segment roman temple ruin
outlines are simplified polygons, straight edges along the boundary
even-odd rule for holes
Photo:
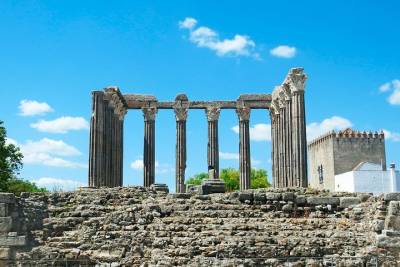
[[[239,122],[239,150],[240,190],[250,189],[250,173],[251,169],[250,138],[249,120],[252,109],[262,109],[269,110],[271,120],[272,166],[273,185],[278,188],[289,187],[307,187],[307,152],[304,89],[306,78],[302,68],[293,68],[289,72],[283,83],[275,88],[272,94],[243,94],[235,101],[190,101],[186,95],[180,94],[171,102],[160,102],[154,96],[135,94],[124,94],[116,87],[110,87],[92,93],[92,114],[90,128],[89,170],[89,187],[110,187],[123,186],[123,137],[124,117],[129,109],[142,110],[144,118],[144,145],[143,158],[144,186],[148,187],[155,183],[155,124],[157,111],[165,109],[173,109],[175,113],[176,125],[176,192],[181,193],[185,191],[186,147],[186,124],[189,109],[204,109],[208,125],[208,151],[207,156],[210,178],[215,180],[219,179],[218,121],[221,110],[228,109],[235,109]]]

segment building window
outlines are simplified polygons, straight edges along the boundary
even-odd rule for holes
[[[318,165],[318,170],[319,184],[323,184],[323,167],[321,164],[319,167]]]

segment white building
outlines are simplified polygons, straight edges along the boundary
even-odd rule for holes
[[[370,163],[366,162],[362,162],[351,171],[337,175],[335,175],[335,192],[363,192],[377,194],[385,193],[390,192],[400,192],[400,171],[395,171],[395,164],[391,164],[389,170],[385,171],[382,170],[382,166],[379,164]]]

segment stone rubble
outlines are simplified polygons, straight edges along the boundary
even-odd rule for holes
[[[389,195],[374,197],[367,194],[318,192],[301,189],[284,189],[250,190],[223,194],[201,195],[185,193],[171,194],[142,187],[97,188],[83,188],[73,192],[23,194],[20,198],[4,193],[0,194],[0,266],[38,266],[290,266],[336,266],[380,266],[397,266],[400,262],[400,207],[399,196]]]

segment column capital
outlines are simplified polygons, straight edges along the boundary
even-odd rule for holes
[[[157,108],[155,107],[143,107],[142,109],[145,122],[146,121],[154,121],[155,119],[156,114],[157,112]]]
[[[249,121],[250,117],[251,110],[250,108],[245,106],[240,106],[242,107],[237,107],[236,110],[237,116],[238,114],[239,121]]]
[[[305,83],[307,77],[304,73],[304,72],[303,68],[295,68],[291,69],[285,80],[284,84],[288,84],[292,93],[295,92],[300,91],[304,91]]]
[[[218,121],[220,113],[220,108],[216,106],[208,106],[205,111],[207,116],[207,120],[210,121]]]
[[[189,106],[189,102],[187,96],[184,94],[179,94],[175,99],[175,103],[173,104],[174,114],[175,112],[176,121],[186,121],[187,119]]]

